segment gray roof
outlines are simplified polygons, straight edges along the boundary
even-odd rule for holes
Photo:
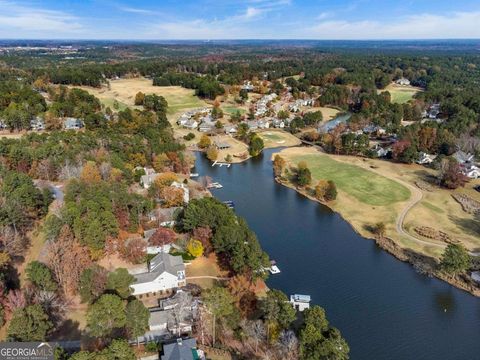
[[[149,327],[156,326],[163,324],[168,324],[173,315],[171,310],[164,310],[160,311],[152,311],[150,312],[149,323]]]
[[[178,276],[178,271],[185,271],[185,266],[183,260],[181,256],[173,256],[164,252],[160,252],[150,261],[149,272],[142,273],[134,275],[136,284],[152,282],[154,280],[164,272],[167,272],[175,276]]]
[[[164,355],[162,355],[161,360],[194,360],[199,357],[194,357],[194,351],[196,354],[196,340],[192,338],[186,339],[178,339],[175,343],[163,345],[163,349]]]

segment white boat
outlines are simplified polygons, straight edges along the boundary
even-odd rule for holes
[[[276,262],[275,260],[271,260],[270,263],[271,265],[269,269],[268,267],[268,271],[272,274],[277,274],[281,272],[278,266],[277,267]]]
[[[217,182],[214,182],[210,184],[206,187],[210,189],[213,188],[220,189],[224,187],[219,183]]]
[[[281,272],[277,265],[272,265],[269,269],[270,273],[273,274],[277,274]]]
[[[199,174],[197,173],[191,173],[190,176],[190,178],[194,178],[199,177]]]

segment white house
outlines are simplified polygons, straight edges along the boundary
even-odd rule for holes
[[[311,297],[308,295],[295,294],[290,296],[290,302],[295,309],[296,310],[301,312],[309,308],[310,300],[311,302]]]
[[[137,274],[133,274],[135,281],[131,286],[133,289],[133,295],[136,296],[152,293],[154,294],[178,288],[186,285],[185,266],[181,256],[173,256],[163,252],[161,252],[150,261],[148,272]]]
[[[470,165],[465,167],[463,172],[468,178],[475,179],[480,178],[480,169],[476,166],[474,165]]]
[[[418,164],[428,164],[432,163],[436,156],[435,155],[431,155],[424,152],[421,152],[417,161],[415,162]]]
[[[237,133],[237,126],[235,125],[226,125],[224,128],[225,132],[228,136],[228,134],[233,134]]]
[[[404,78],[399,78],[401,79],[396,80],[396,84],[403,86],[408,86],[410,85],[410,81],[408,79]]]

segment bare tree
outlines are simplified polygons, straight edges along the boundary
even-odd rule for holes
[[[266,341],[266,329],[264,324],[261,320],[258,320],[254,321],[250,321],[246,323],[244,329],[248,335],[254,339],[255,343],[255,353],[259,352],[258,351],[258,347],[259,343]]]
[[[294,332],[290,330],[283,330],[280,336],[280,342],[279,342],[282,352],[286,353],[287,355],[286,359],[293,359],[297,358],[298,352],[298,340]]]
[[[101,176],[104,181],[107,181],[110,177],[110,175],[112,167],[110,163],[106,162],[102,162],[99,167],[99,169]]]
[[[68,180],[72,178],[79,178],[80,175],[82,171],[82,166],[77,164],[72,163],[67,159],[64,164],[60,170],[59,179],[62,180]]]

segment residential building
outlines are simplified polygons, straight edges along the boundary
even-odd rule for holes
[[[146,189],[150,188],[150,187],[154,182],[159,175],[158,173],[154,172],[149,172],[144,175],[141,176],[140,180],[140,184]]]
[[[436,156],[435,155],[431,155],[424,152],[421,152],[417,161],[415,162],[418,164],[428,164],[432,163]]]
[[[205,358],[203,351],[197,349],[196,339],[190,338],[184,339],[178,338],[175,343],[167,344],[163,344],[163,355],[161,356],[161,360],[204,360]]]
[[[219,150],[223,150],[228,149],[232,146],[229,143],[225,142],[218,141],[214,141],[214,143],[215,147]]]
[[[464,168],[463,172],[468,178],[472,179],[476,179],[480,178],[480,170],[477,166],[473,165],[468,165]]]
[[[182,257],[180,256],[173,256],[167,253],[161,252],[154,257],[150,262],[148,266],[148,271],[140,274],[134,274],[135,280],[131,287],[133,288],[133,295],[137,296],[151,293],[156,294],[175,289],[186,285],[185,268]]]
[[[308,295],[295,294],[290,296],[290,302],[295,309],[296,310],[301,312],[309,308],[310,300],[311,302],[311,297]]]
[[[471,163],[474,159],[474,155],[470,154],[471,153],[466,153],[460,150],[459,150],[452,155],[455,159],[456,159],[459,164],[466,164]]]
[[[396,80],[396,84],[399,85],[404,86],[408,86],[410,85],[410,81],[408,79],[404,78],[399,78],[401,79]]]
[[[237,126],[235,125],[226,125],[224,128],[225,132],[227,135],[232,134],[238,133],[237,132]]]
[[[67,130],[78,130],[84,127],[84,124],[82,120],[75,118],[66,118],[64,121],[64,129]]]
[[[30,121],[30,126],[31,130],[33,130],[40,131],[45,130],[45,125],[44,120],[40,117],[36,117]]]

